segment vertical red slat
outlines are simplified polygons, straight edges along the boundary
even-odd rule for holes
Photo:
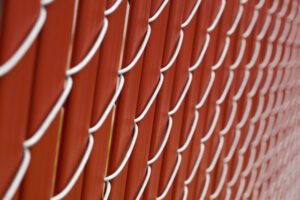
[[[234,95],[237,94],[241,84],[245,78],[246,74],[246,64],[249,63],[254,52],[255,44],[253,41],[253,37],[257,35],[255,34],[253,35],[255,32],[256,28],[254,27],[250,36],[246,38],[246,45],[245,54],[241,62],[241,65],[238,69],[238,73],[240,74],[239,79],[240,80],[236,80],[234,91]],[[246,98],[241,97],[243,98],[238,99],[237,102],[237,113],[232,127],[234,127],[229,131],[228,135],[229,137],[228,139],[229,143],[232,144],[237,133],[236,128],[238,122],[240,122],[245,111],[246,105]],[[241,134],[238,146],[236,151],[228,165],[233,167],[229,167],[227,178],[227,182],[231,181],[234,175],[236,168],[239,154],[238,153],[241,146],[244,140],[242,139],[246,137],[247,136]],[[245,11],[245,17],[250,16],[244,30],[243,29],[242,34],[245,33],[247,29],[250,25],[251,21],[254,16],[254,8],[255,2],[250,2],[246,4],[250,6]],[[231,144],[225,149],[226,156],[229,152],[230,148]],[[224,188],[222,195],[225,197],[226,193],[226,189]],[[247,20],[243,18],[242,21]],[[245,89],[244,92],[246,91]]]
[[[221,161],[220,164],[222,165],[222,156],[224,147],[224,143],[222,146],[222,139],[225,144],[226,142],[226,136],[221,136],[221,131],[223,127],[224,127],[228,120],[226,116],[226,112],[230,112],[228,107],[226,106],[225,99],[229,99],[228,92],[226,94],[226,87],[228,83],[230,76],[230,66],[233,55],[235,50],[237,51],[239,50],[235,38],[231,37],[228,33],[230,29],[231,29],[237,15],[239,2],[233,1],[226,1],[226,6],[223,14],[220,20],[220,32],[218,37],[229,41],[229,46],[224,59],[219,69],[215,71],[216,75],[214,84],[211,91],[211,95],[210,100],[214,107],[220,107],[220,112],[217,123],[214,129],[211,139],[207,142],[211,143],[211,149],[206,149],[211,152],[211,157],[209,163],[206,170],[211,170],[209,173],[210,177],[209,190],[205,193],[208,198],[216,189],[218,183],[219,177],[222,174],[217,174],[218,161]],[[226,95],[223,101],[218,102],[225,93]],[[213,160],[217,157],[217,162],[213,166]],[[221,151],[218,155],[217,152],[218,148],[221,148]],[[225,42],[222,48],[222,55],[225,47]],[[217,63],[221,59],[219,56]],[[214,166],[212,169],[208,168]]]
[[[257,145],[256,150],[257,151],[256,156],[254,161],[256,163],[260,160],[261,152],[267,151],[263,148],[265,144],[268,148],[268,141],[265,141],[264,136],[263,134],[263,138],[259,145]],[[265,37],[269,38],[273,31],[276,18],[278,19],[277,13],[281,9],[277,9],[277,12],[271,14],[272,19],[270,27]],[[255,165],[254,167],[257,172],[256,178],[255,176],[253,176],[253,172],[251,173],[251,177],[255,177],[254,180],[258,180],[264,172],[265,171],[261,171],[264,169],[264,166],[260,164],[260,166],[256,167]],[[268,101],[270,97],[267,92],[267,94],[259,94],[259,98],[264,97],[264,106],[262,112],[265,112]],[[260,86],[259,89],[261,92],[263,86],[265,82],[265,78],[268,74],[269,73],[268,69],[272,70],[270,65],[269,68],[265,69],[264,72],[264,77]],[[255,123],[259,124],[259,128],[265,121],[265,128],[271,120],[267,118],[263,118],[258,122]],[[257,189],[257,184],[256,186],[253,190],[253,195],[254,195],[264,192],[261,190],[265,189],[260,186],[259,185]],[[246,186],[250,184],[249,179],[250,175],[248,175],[246,182]],[[283,91],[285,94],[283,95],[287,95],[288,89],[285,88]],[[275,44],[271,44],[273,48],[272,49],[274,55],[275,48]],[[266,43],[270,41],[261,41],[263,42],[265,46],[270,44]],[[290,29],[291,33],[293,29]],[[286,45],[282,45],[283,48]],[[288,55],[292,56],[292,53]],[[292,59],[292,57],[289,58]],[[285,131],[284,129],[283,132]],[[255,198],[257,197],[252,197]]]
[[[288,15],[291,12],[292,4],[290,1],[289,8],[285,14],[281,19],[279,19],[281,23],[280,26],[279,30],[278,35],[273,44],[274,51],[278,52],[280,48],[282,48],[280,52],[281,52],[279,61],[282,61],[286,52],[286,45],[287,45],[286,41],[284,41],[280,44],[279,38],[284,34],[285,26],[287,21],[286,19]],[[274,101],[272,107],[274,111],[277,107],[277,103],[279,99],[279,93],[280,91],[273,90],[273,86],[277,83],[276,82],[277,77],[281,76],[281,74],[283,70],[278,68],[281,68],[281,64],[277,64],[273,70],[274,72],[272,80],[270,86],[269,91],[270,95],[273,95]],[[273,129],[271,130],[270,130],[272,134],[268,140],[270,149],[274,148],[273,144],[274,145],[279,145],[279,142],[282,141],[280,137],[273,133],[276,133],[274,129],[277,127],[278,123],[279,116],[276,112],[272,112],[270,117],[269,118],[268,123],[270,123],[272,117],[274,121],[271,127]],[[272,168],[275,164],[273,161],[278,158],[274,153],[270,159],[266,161],[267,168],[267,172],[271,174],[271,176],[267,178],[267,184],[269,184],[269,186],[275,182],[275,177],[278,177],[278,173],[274,170]],[[285,1],[281,1],[281,6],[278,7],[282,9],[283,9]],[[297,72],[293,74],[297,76]]]
[[[258,61],[257,66],[253,66],[256,67],[254,70],[259,68],[260,63],[262,63],[267,54],[267,40],[269,36],[268,36],[271,32],[273,30],[272,27],[272,22],[273,20],[274,23],[274,19],[271,21],[271,25],[270,25],[266,34],[263,40],[261,41],[260,41],[262,48],[261,46],[260,55],[262,56],[258,57]],[[254,99],[253,103],[258,104],[260,101],[260,91],[262,87],[266,77],[266,70],[263,70],[263,76],[260,84],[256,93],[255,97],[252,98]],[[263,122],[260,119],[259,121],[254,123],[254,124],[250,122],[251,125],[250,126],[253,124],[255,128],[254,135],[253,133],[253,138],[251,142],[253,142],[259,132],[260,128],[261,127]],[[258,147],[251,147],[252,149],[255,148],[256,150],[256,155],[254,161],[255,162],[256,161],[258,157],[258,153],[260,152],[260,145],[256,146]],[[246,188],[250,179],[250,175],[249,174],[246,178],[246,183],[244,188]],[[268,8],[269,9],[271,5],[269,1],[265,6],[266,12],[265,10],[266,13]],[[265,98],[262,109],[262,113],[265,109],[265,102],[267,102]],[[256,108],[252,106],[252,110],[253,108],[255,112],[256,110],[257,112],[258,108],[257,106]],[[249,165],[249,159],[247,159],[245,164]],[[267,129],[266,128],[266,126],[264,126],[263,130]],[[252,116],[250,115],[249,117],[252,117],[253,115]],[[263,28],[259,28],[260,30]],[[268,68],[267,66],[266,69]],[[254,102],[256,101],[257,103]]]
[[[134,128],[134,122],[138,98],[138,93],[142,69],[142,65],[143,55],[141,57],[131,70],[124,74],[125,83],[123,89],[117,102],[114,128],[112,138],[108,170],[108,175],[111,175],[118,168],[124,157],[132,140]],[[122,66],[125,67],[130,64],[135,57],[140,48],[141,45],[145,38],[148,25],[148,20],[150,12],[151,1],[141,1],[135,0],[130,2],[130,8],[124,52],[124,57]],[[115,179],[111,180],[111,186],[110,199],[123,199],[125,194],[125,189],[128,167],[128,161],[119,175]]]
[[[257,69],[258,68],[257,63],[261,63],[257,60],[261,60],[263,57],[264,53],[259,53],[261,54],[256,61],[255,65],[253,67],[250,71],[250,75],[249,80],[239,103],[238,106],[242,112],[239,113],[239,117],[238,121],[239,123],[242,118],[244,113],[247,105],[247,100],[248,96],[247,96],[253,86],[256,79]],[[257,36],[262,29],[262,27],[265,21],[265,16],[266,4],[264,4],[264,5],[259,11],[258,19],[253,29],[253,33],[250,37],[249,39],[249,43],[253,43],[257,41],[256,40]],[[248,119],[241,132],[240,146],[243,143],[244,139],[248,133],[250,119],[253,117],[257,108],[258,99],[257,98],[253,100],[252,101],[252,105]],[[240,183],[239,184],[239,179],[238,179],[235,184],[232,188],[231,196],[234,198],[236,195],[237,190]],[[245,158],[244,156],[242,171],[244,170],[249,160],[249,158],[250,154],[247,155],[250,151],[248,147],[247,152]],[[235,166],[237,165],[238,155],[235,155],[237,156],[233,158],[233,165]],[[249,63],[251,59],[253,54],[249,54],[251,55],[248,58],[247,63]],[[257,129],[254,129],[254,133],[252,138],[254,138],[257,131]],[[260,52],[265,48],[262,44]],[[233,171],[233,176],[235,172],[236,171]]]
[[[255,46],[255,38],[257,34],[257,24],[253,29],[251,35],[247,38],[246,42],[246,46],[245,59],[243,59],[242,64],[243,68],[246,68],[246,63],[247,65],[250,61],[253,55]],[[236,152],[233,156],[232,161],[228,164],[232,164],[229,166],[232,166],[228,174],[228,181],[232,180],[233,177],[236,172],[236,168],[238,161],[238,156],[239,156],[238,152],[244,141],[244,138],[246,138],[246,134],[248,134],[247,130],[245,131],[248,127],[246,124],[245,129],[241,130],[241,134],[237,148]],[[244,114],[245,114],[245,110],[247,105],[247,95],[244,95],[248,93],[249,89],[247,91],[248,84],[249,86],[249,80],[241,98],[237,101],[238,106],[237,108],[238,110],[236,119],[235,126],[241,121]],[[231,134],[232,140],[233,141],[237,134],[238,130],[233,130],[228,134]],[[254,5],[250,8],[254,10]],[[247,70],[245,69],[241,69],[245,71]],[[238,183],[234,184],[238,186]],[[232,196],[234,196],[233,193]],[[237,88],[236,91],[237,93]]]
[[[111,99],[116,89],[117,71],[119,68],[123,35],[127,2],[123,1],[115,11],[111,15],[107,16],[108,22],[108,29],[101,46],[98,64],[97,81],[96,79],[95,93],[93,105],[91,122],[90,127],[95,125],[103,114]],[[112,110],[111,113],[100,128],[100,129],[93,134],[95,142],[88,162],[86,168],[84,176],[84,181],[82,191],[82,199],[98,199],[102,197],[104,185],[104,179],[107,163],[108,146],[111,134],[112,126]],[[113,0],[109,0],[105,8],[108,9],[117,1]]]
[[[148,160],[152,159],[159,149],[166,132],[168,121],[168,112],[170,107],[171,99],[171,94],[175,69],[175,63],[164,73],[164,82],[157,98],[157,102],[155,110],[155,116],[152,133],[151,144]],[[166,66],[170,61],[174,53],[178,40],[180,33],[180,29],[184,7],[185,2],[181,1],[171,1],[170,4],[169,20],[168,21],[166,38],[163,56],[162,66]],[[163,155],[159,155],[161,156],[151,165],[151,175],[144,194],[144,199],[154,199],[159,195],[158,192],[160,173],[160,169]]]
[[[65,73],[67,66],[70,47],[72,25],[74,12],[74,0],[59,1],[47,6],[47,19],[39,40],[37,57],[34,81],[32,89],[32,97],[30,111],[28,116],[29,122],[27,138],[30,138],[38,129],[47,116],[61,94],[63,90],[65,78]],[[39,142],[30,149],[31,155],[31,161],[22,186],[22,191],[21,195],[22,199],[50,199],[53,187],[55,160],[57,153],[58,140],[59,130],[62,113],[59,111],[53,123],[45,133]]]
[[[191,64],[195,64],[200,54],[200,53],[204,53],[204,56],[196,71],[194,71],[193,80],[190,90],[186,97],[188,102],[191,101],[191,102],[185,105],[185,113],[189,113],[190,116],[194,116],[196,111],[195,104],[200,102],[203,89],[205,89],[205,85],[200,83],[203,81],[202,72],[203,65],[202,64],[203,60],[206,56],[205,43],[207,39],[207,29],[209,24],[211,4],[207,1],[202,1],[199,12],[198,17],[195,36],[195,43],[196,45],[193,50],[192,59]],[[180,168],[176,184],[177,198],[179,198],[184,194],[182,194],[184,187],[184,182],[190,175],[192,169],[200,152],[201,139],[202,133],[199,129],[201,114],[199,116],[193,137],[189,146],[185,153],[183,155],[183,162],[187,162]],[[186,132],[190,131],[194,119],[192,117],[189,122],[185,116],[183,123],[182,131]],[[187,185],[188,193],[187,199],[192,198],[191,183]],[[193,177],[193,181],[195,181],[197,177]],[[210,45],[210,42],[207,44]]]
[[[204,85],[203,91],[205,91],[208,83],[212,75],[212,66],[217,63],[218,59],[219,59],[225,44],[225,39],[221,32],[222,30],[220,22],[224,17],[223,13],[220,19],[213,30],[209,32],[210,36],[210,43],[207,50],[206,54],[202,63],[202,85]],[[191,197],[195,198],[199,198],[204,189],[204,185],[206,180],[206,169],[210,163],[214,153],[215,152],[210,150],[212,143],[212,136],[208,140],[204,142],[205,148],[202,160],[199,167],[200,172],[197,178],[197,182],[191,185]],[[207,98],[204,103],[203,107],[199,111],[199,122],[200,130],[198,130],[202,132],[202,138],[207,134],[209,130],[215,116],[215,101],[211,98],[217,95],[216,93],[215,95],[212,88]],[[211,5],[212,9],[209,26],[210,28],[212,24],[216,19],[217,13],[221,10],[221,1],[219,1],[217,7],[214,7]],[[213,86],[218,85],[216,77]],[[227,9],[227,3],[224,8]]]
[[[237,160],[233,161],[232,162],[233,158],[226,162],[225,161],[225,156],[228,156],[233,144],[236,132],[236,125],[238,121],[237,118],[238,114],[241,113],[241,108],[237,106],[233,121],[231,127],[225,137],[226,141],[224,145],[223,156],[222,161],[224,162],[219,164],[221,169],[220,168],[219,174],[222,173],[221,170],[225,170],[225,164],[229,167],[224,182],[223,189],[220,191],[219,198],[225,198],[226,194],[226,188],[227,184],[231,179],[231,171],[235,170],[237,165]],[[232,107],[233,109],[234,104],[238,105],[234,99],[234,97],[237,93],[241,86],[245,75],[245,62],[247,57],[251,55],[251,51],[254,47],[255,43],[252,43],[245,39],[245,49],[238,67],[235,71],[234,78],[230,90],[228,94],[228,99],[226,104],[229,106],[229,110],[227,114],[227,118],[228,120]],[[243,14],[240,21],[239,25],[234,36],[236,41],[237,47],[234,54],[233,59],[230,64],[235,61],[236,57],[240,52],[239,46],[241,46],[243,38],[242,34],[246,31],[248,27],[253,16],[253,0],[252,2],[248,2],[243,5]],[[236,148],[235,152],[239,152],[238,151],[240,144]]]
[[[157,19],[150,23],[151,29],[151,34],[144,55],[142,75],[140,85],[138,96],[138,102],[136,116],[138,116],[142,113],[157,87],[157,86],[161,80],[160,69],[162,64],[162,60],[165,34],[166,34],[169,7],[169,3],[168,3]],[[127,178],[126,187],[127,188],[125,199],[133,199],[137,198],[138,193],[144,181],[147,171],[147,166],[148,156],[150,149],[152,126],[155,116],[155,108],[156,100],[155,100],[148,111],[144,119],[143,119],[138,123],[139,131],[139,135],[137,140],[129,162],[129,172]],[[163,4],[164,1],[160,0],[153,0],[151,6],[150,19],[157,12]],[[164,84],[163,80],[162,84]]]
[[[181,133],[180,138],[179,147],[182,147],[186,141],[191,131],[191,128],[194,122],[196,115],[195,111],[195,107],[198,102],[199,91],[200,83],[200,74],[201,70],[199,65],[196,70],[192,72],[193,78],[191,85],[186,97],[186,102],[184,106],[184,110],[181,129]],[[202,1],[198,12],[195,16],[196,19],[197,17],[194,38],[194,45],[192,48],[192,53],[191,57],[190,66],[194,66],[196,63],[201,53],[205,51],[204,45],[206,38],[206,29],[208,24],[207,17],[208,14],[206,10],[209,8],[205,7],[206,4]],[[189,174],[189,171],[187,170],[190,158],[188,155],[192,153],[194,157],[197,156],[197,152],[192,152],[192,147],[196,142],[200,141],[199,137],[199,133],[195,132],[187,148],[182,154],[182,162],[179,169],[178,174],[174,182],[174,186],[172,198],[175,199],[180,199],[184,194],[184,184],[185,180]],[[199,142],[196,147],[198,152],[200,146]],[[198,120],[196,122],[198,125]]]
[[[86,66],[80,71],[72,76],[73,80],[73,87],[66,103],[66,107],[64,121],[63,125],[60,151],[58,165],[55,193],[61,192],[68,183],[78,166],[85,151],[88,141],[88,128],[89,130],[92,107],[97,70],[98,59],[99,53],[97,53]],[[86,55],[94,43],[102,28],[105,4],[105,1],[97,1],[92,0],[88,1],[79,1],[75,33],[74,37],[73,52],[71,62],[71,66],[74,66],[80,62]],[[72,189],[65,199],[81,199],[81,190],[83,179],[82,173],[81,175]]]
[[[224,119],[221,117],[225,114],[225,110],[222,106],[223,103],[218,104],[217,102],[221,97],[225,88],[226,83],[229,76],[226,72],[229,68],[228,64],[228,60],[232,54],[229,50],[225,51],[227,42],[231,43],[231,38],[227,36],[227,32],[231,27],[234,21],[234,16],[236,16],[236,6],[234,5],[234,1],[226,1],[225,8],[219,22],[217,29],[219,29],[216,38],[210,38],[217,40],[218,45],[217,56],[213,62],[213,66],[209,65],[207,66],[212,68],[214,66],[218,63],[221,63],[218,69],[214,70],[215,76],[215,80],[211,89],[210,94],[207,100],[208,102],[208,112],[207,114],[213,117],[214,120],[217,115],[217,110],[220,110],[218,115],[217,120],[214,126],[211,121],[206,121],[205,133],[212,129],[212,134],[205,145],[205,150],[208,157],[205,160],[206,164],[203,166],[205,171],[205,176],[208,177],[209,175],[209,182],[207,177],[205,180],[205,184],[209,185],[207,190],[203,189],[201,196],[207,197],[214,191],[215,187],[215,180],[216,182],[214,175],[216,166],[217,165],[213,163],[217,156],[218,160],[220,156],[217,154],[221,143],[224,138],[225,137],[221,136],[220,137],[221,125]],[[224,60],[221,59],[221,56],[225,56]]]
[[[229,130],[225,134],[224,139],[224,143],[221,154],[215,168],[214,176],[215,182],[214,187],[212,191],[213,193],[207,195],[215,195],[219,186],[221,185],[221,177],[225,175],[225,180],[222,187],[226,188],[227,180],[229,181],[228,177],[229,171],[228,169],[235,168],[236,166],[228,164],[228,161],[225,161],[228,157],[230,149],[233,148],[234,144],[235,124],[235,121],[238,110],[234,111],[234,106],[236,106],[236,102],[234,98],[235,93],[234,92],[236,86],[238,90],[241,85],[241,80],[237,85],[237,80],[242,79],[244,69],[242,68],[241,63],[245,56],[246,48],[244,51],[241,49],[244,42],[242,36],[246,20],[244,20],[248,18],[247,7],[250,2],[243,4],[241,2],[235,2],[236,9],[243,9],[241,18],[234,33],[229,36],[230,40],[230,46],[228,52],[227,58],[224,62],[225,69],[225,73],[229,74],[229,73],[233,72],[233,79],[226,98],[221,105],[221,110],[224,110],[224,113],[220,116],[221,130],[223,130],[228,125],[232,112],[234,118]],[[228,69],[234,65],[241,53],[242,53],[241,62],[238,64],[237,69]],[[225,198],[224,194],[219,194],[223,192],[221,190],[216,198]],[[247,47],[249,48],[249,43]],[[237,17],[237,14],[234,16]],[[226,82],[223,83],[226,84]]]
[[[29,109],[31,88],[35,60],[36,42],[34,42],[31,47],[17,65],[10,71],[7,74],[0,78],[0,114],[1,112],[0,121],[1,132],[0,139],[0,159],[6,162],[2,162],[0,172],[1,179],[0,186],[0,196],[2,198],[12,181],[18,169],[23,157],[23,142],[25,138],[27,126],[27,118]],[[38,0],[26,1],[20,1],[11,0],[7,1],[3,1],[2,10],[2,18],[0,40],[0,63],[3,64],[12,56],[22,43],[34,25],[39,16],[40,10],[40,3]]]
[[[191,65],[190,60],[191,60],[192,48],[195,30],[196,21],[197,17],[193,17],[190,23],[185,27],[181,29],[184,33],[182,46],[175,65],[175,76],[173,81],[173,85],[171,98],[171,102],[169,111],[174,109],[182,94],[182,93],[191,77],[192,77],[188,70]],[[176,150],[180,147],[180,139],[187,137],[181,133],[181,125],[183,117],[184,105],[186,103],[185,96],[184,99],[180,106],[178,110],[175,114],[171,116],[173,120],[173,126],[172,126],[169,139],[164,151],[163,158],[164,162],[161,167],[161,171],[160,184],[158,195],[162,195],[165,190],[168,183],[175,168],[176,164],[180,158]],[[195,5],[197,1],[186,1],[185,6],[184,13],[182,17],[181,23],[185,22],[189,16]],[[172,197],[173,183],[167,194],[166,199],[175,199]],[[200,9],[196,9],[196,13],[198,13]]]

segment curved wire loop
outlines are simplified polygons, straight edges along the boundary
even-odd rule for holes
[[[7,61],[0,65],[0,78],[7,74],[10,71],[15,67],[27,52],[33,43],[36,39],[40,32],[46,20],[46,16],[47,14],[46,9],[42,6],[40,9],[40,13],[38,18],[36,22],[29,33],[25,39],[19,47]]]

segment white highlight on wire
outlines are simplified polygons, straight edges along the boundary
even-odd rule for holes
[[[185,149],[186,151],[186,149],[190,143],[195,131],[199,117],[199,113],[196,109],[195,113],[194,120],[192,124],[191,129],[187,138],[183,146],[178,149],[177,152],[180,153],[184,151]]]
[[[151,23],[156,20],[161,13],[164,9],[167,4],[168,4],[169,0],[164,0],[160,7],[159,8],[153,16],[149,18],[149,23]]]
[[[207,192],[210,181],[210,176],[207,172],[206,174],[205,183],[201,196],[200,195],[200,200],[204,200]]]
[[[215,72],[213,71],[212,70],[209,82],[202,98],[200,102],[196,105],[196,109],[200,109],[203,105],[206,100],[213,85],[215,78]]]
[[[229,75],[227,82],[223,91],[220,98],[216,101],[216,105],[217,104],[219,105],[223,103],[228,93],[233,80],[234,73],[235,72],[231,71],[230,70]]]
[[[200,150],[196,161],[191,173],[184,183],[186,184],[184,185],[186,185],[190,184],[194,177],[197,171],[203,156],[205,148],[205,146],[202,142],[200,145]]]
[[[230,70],[235,70],[240,64],[244,54],[246,47],[246,40],[243,38],[241,42],[239,53],[236,60],[235,61],[230,67]]]
[[[88,142],[89,140],[88,145],[83,157],[82,158],[79,165],[76,170],[72,177],[68,183],[62,191],[55,195],[56,196],[51,197],[51,200],[58,200],[62,199],[69,193],[73,186],[76,182],[80,176],[87,162],[93,147],[94,141],[94,139],[92,135],[90,134],[89,133]]]
[[[120,75],[120,81],[118,87],[111,100],[107,106],[105,110],[96,124],[90,128],[89,129],[89,133],[93,133],[97,131],[102,125],[109,114],[114,105],[120,94],[123,88],[125,80],[123,75]]]
[[[177,160],[176,164],[169,180],[163,192],[160,196],[156,198],[156,200],[160,200],[164,199],[167,194],[167,193],[169,190],[174,180],[179,169],[180,163],[181,165],[182,155],[181,157],[180,153],[178,153]]]
[[[218,120],[220,113],[220,108],[218,104],[215,109],[215,114],[213,120],[209,129],[205,136],[201,139],[202,144],[203,143],[207,141],[211,136],[212,135]]]
[[[206,39],[203,47],[201,52],[200,53],[198,58],[194,65],[193,65],[189,68],[189,72],[191,72],[198,68],[198,67],[202,61],[208,47],[210,40],[210,35],[208,34],[206,34]]]
[[[263,27],[261,31],[256,38],[258,40],[262,40],[265,36],[270,25],[271,21],[271,16],[269,15],[267,15],[266,20]]]
[[[212,66],[212,70],[214,71],[218,69],[222,65],[225,58],[227,54],[229,47],[230,42],[230,38],[228,37],[226,37],[224,47],[220,57],[218,61],[215,65]]]
[[[147,164],[150,165],[152,164],[158,159],[162,152],[168,140],[171,130],[173,121],[171,116],[168,116],[168,125],[165,136],[159,149],[153,158],[148,161]]]
[[[242,168],[243,160],[244,159],[243,156],[239,155],[238,158],[238,163],[233,176],[229,183],[228,182],[228,187],[232,187],[236,182],[240,173]]]
[[[94,56],[95,54],[98,50],[103,40],[107,30],[108,26],[108,20],[105,18],[104,17],[102,28],[95,42],[92,47],[82,61],[80,62],[76,65],[70,69],[67,70],[67,76],[71,76],[77,73],[83,69],[90,61]]]
[[[250,112],[252,104],[252,100],[249,98],[247,98],[246,108],[242,117],[241,121],[237,124],[237,128],[239,128],[239,129],[243,127],[244,125],[245,124]]]
[[[190,14],[186,20],[185,20],[183,24],[182,22],[181,28],[185,28],[190,22],[194,16],[200,5],[202,1],[203,0],[197,0],[197,1],[194,6]]]
[[[188,80],[187,81],[185,87],[182,92],[181,95],[178,100],[175,106],[172,110],[168,112],[168,115],[172,116],[173,115],[176,113],[185,97],[188,90],[191,84],[192,80],[192,74],[193,73],[189,72]]]
[[[119,74],[123,74],[126,73],[132,69],[138,61],[139,59],[143,53],[145,49],[147,44],[150,37],[151,31],[151,27],[152,26],[148,25],[146,34],[142,43],[139,50],[134,58],[130,63],[130,64],[120,70],[119,69]]]
[[[148,164],[147,169],[146,176],[144,181],[136,197],[136,200],[138,200],[142,197],[143,193],[143,192],[145,189],[148,182],[150,178],[151,172],[151,168]]]
[[[232,35],[235,31],[239,23],[243,13],[244,8],[241,2],[241,6],[240,4],[239,9],[235,19],[232,26],[231,27],[227,32],[227,34],[228,36]]]
[[[251,69],[254,65],[255,64],[259,54],[260,49],[260,45],[261,46],[259,41],[256,41],[255,44],[255,49],[253,53],[253,57],[252,55],[250,62],[247,64],[246,65],[246,69]]]
[[[248,37],[251,33],[257,21],[259,13],[256,9],[253,14],[253,16],[249,25],[247,29],[243,34],[243,36],[242,34],[243,38],[248,38]]]
[[[45,8],[43,7],[41,7],[39,16],[35,24],[25,39],[20,46],[7,61],[0,65],[0,78],[6,74],[10,71],[16,66],[26,53],[36,39],[42,28],[45,22],[47,13]]]
[[[237,130],[236,131],[236,132],[234,140],[232,145],[230,149],[228,154],[227,155],[224,159],[224,162],[227,163],[230,161],[233,156],[234,153],[237,147],[239,140],[241,132],[239,129]]]
[[[23,157],[23,159],[15,176],[12,182],[11,183],[10,187],[9,187],[4,195],[3,200],[11,200],[13,197],[18,188],[19,185],[25,175],[27,169],[29,165],[31,157],[30,152],[26,147],[24,150]]]
[[[259,68],[262,69],[264,69],[268,64],[270,60],[272,54],[272,50],[273,46],[272,43],[268,43],[267,47],[266,54],[263,61],[261,61],[263,62],[259,64]]]
[[[253,124],[251,124],[248,131],[246,138],[242,146],[239,151],[239,155],[240,153],[241,155],[245,153],[248,148],[249,145],[251,141],[253,135],[254,129],[255,128]]]
[[[69,94],[71,90],[73,82],[71,78],[69,77],[67,77],[67,81],[64,90],[52,109],[47,116],[41,125],[35,133],[29,139],[25,140],[24,144],[22,145],[26,148],[29,148],[36,144],[43,136],[46,131],[61,108]]]
[[[107,182],[115,178],[122,170],[125,166],[133,150],[138,134],[138,127],[136,123],[134,125],[134,132],[132,140],[130,145],[127,151],[127,152],[118,168],[110,175],[104,178],[104,181]]]
[[[246,70],[244,74],[243,80],[240,87],[239,88],[238,92],[233,96],[233,100],[236,101],[238,101],[241,97],[243,93],[249,78],[250,74],[249,70]]]
[[[184,33],[181,29],[180,32],[179,39],[177,45],[177,46],[174,53],[172,57],[168,63],[167,65],[162,68],[161,68],[160,72],[162,72],[162,73],[166,71],[172,66],[176,59],[179,53],[181,48],[184,35]]]
[[[136,118],[134,120],[135,123],[137,123],[141,121],[145,116],[153,103],[158,94],[163,83],[164,77],[162,73],[161,72],[159,81],[157,85],[157,86],[148,102],[145,107],[141,114]]]
[[[212,161],[208,168],[206,169],[206,173],[210,173],[214,168],[219,158],[220,154],[221,153],[224,142],[224,137],[222,136],[220,136],[219,143],[216,151]]]
[[[105,10],[104,14],[105,16],[109,16],[111,14],[118,8],[122,1],[123,0],[116,0],[115,2],[109,9]]]
[[[221,4],[218,12],[213,22],[210,27],[207,28],[207,32],[212,32],[210,31],[214,30],[217,25],[219,21],[221,16],[222,16],[226,3],[226,0],[221,0]]]
[[[275,24],[273,31],[273,32],[269,38],[268,40],[271,42],[274,42],[277,37],[277,35],[278,35],[281,23],[281,20],[280,19],[276,19]]]
[[[220,193],[225,181],[228,170],[228,165],[225,163],[223,166],[222,174],[218,185],[216,190],[211,196],[210,194],[210,199],[216,199]]]
[[[225,127],[220,131],[220,135],[225,135],[230,129],[234,120],[237,109],[237,103],[234,101],[233,100],[232,106],[231,113],[229,117],[229,119]]]
[[[255,82],[252,88],[248,94],[247,95],[248,98],[252,98],[256,93],[259,87],[259,85],[262,79],[263,75],[263,71],[260,69],[259,68],[258,72]]]

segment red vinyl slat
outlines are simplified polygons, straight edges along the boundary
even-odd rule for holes
[[[162,66],[162,61],[164,44],[164,40],[166,32],[169,9],[169,2],[156,20],[150,23],[151,29],[151,33],[144,55],[142,75],[140,84],[137,110],[135,115],[138,116],[142,113],[161,80],[161,74],[160,70]],[[125,199],[136,199],[138,194],[147,174],[147,164],[150,147],[152,126],[155,116],[155,111],[156,99],[150,109],[142,120],[138,123],[139,131],[139,135],[129,162],[129,171],[127,177],[126,188],[131,188],[126,191]],[[156,14],[162,5],[163,1],[159,0],[153,0],[151,5],[150,18]],[[162,83],[164,85],[164,77]]]
[[[125,18],[127,3],[123,2],[117,9],[117,10],[107,17],[108,21],[108,30],[101,45],[98,66],[97,78],[96,82],[92,113],[92,117],[90,127],[95,125],[103,114],[111,99],[116,89],[117,71],[119,68],[119,62],[121,54],[121,50],[123,37],[122,33],[124,29]],[[82,188],[82,199],[90,199],[101,198],[103,192],[104,184],[103,180],[106,172],[108,149],[109,141],[111,136],[112,124],[112,110],[109,115],[99,130],[94,133],[93,132],[95,141],[93,149],[85,170],[83,187]],[[107,1],[106,9],[109,9],[116,1],[112,0]]]
[[[73,87],[69,96],[66,102],[64,119],[62,131],[61,143],[59,157],[57,175],[55,189],[55,194],[59,193],[66,187],[77,167],[86,149],[88,142],[88,130],[90,125],[92,108],[98,63],[99,53],[99,49],[96,54],[86,66],[77,74],[73,75]],[[76,65],[84,58],[96,39],[102,27],[105,7],[105,1],[80,1],[79,3],[74,37],[74,41],[71,62],[71,67]],[[83,179],[82,173],[75,185],[65,199],[81,199],[81,190]]]
[[[0,172],[1,179],[0,184],[0,196],[2,198],[10,185],[22,161],[23,153],[23,142],[26,136],[27,124],[27,119],[31,96],[33,74],[35,64],[36,42],[34,42],[23,58],[20,61],[11,71],[0,79],[0,92],[1,96],[0,101],[0,125],[1,129],[0,140],[0,158],[2,162]],[[7,61],[15,52],[25,39],[39,17],[40,11],[39,0],[23,1],[11,0],[13,1],[4,1],[2,7],[2,18],[0,40],[0,61],[1,65]]]
[[[168,112],[170,108],[171,100],[171,94],[173,82],[175,71],[175,62],[164,74],[164,82],[157,98],[157,102],[155,110],[156,116],[154,120],[153,128],[152,133],[150,153],[148,159],[149,160],[155,156],[159,149],[167,130],[168,118]],[[170,4],[169,19],[165,42],[164,53],[163,55],[162,66],[166,66],[170,61],[173,55],[177,45],[179,39],[180,33],[180,29],[182,18],[185,2],[181,1],[171,1]],[[160,169],[162,162],[163,152],[158,159],[151,165],[151,175],[148,183],[146,187],[144,195],[144,199],[151,199],[155,198],[159,195],[158,191],[160,174],[161,170]]]
[[[124,157],[132,141],[134,132],[134,119],[137,117],[136,112],[138,100],[138,93],[141,79],[143,55],[142,55],[132,69],[125,73],[124,77],[125,81],[124,86],[116,105],[116,116],[113,130],[108,169],[108,175],[111,175],[118,168]],[[142,1],[134,0],[129,3],[130,8],[127,28],[122,67],[125,67],[131,63],[135,57],[141,45],[145,39],[147,32],[148,20],[150,12],[151,1]],[[111,181],[112,190],[110,194],[110,199],[124,199],[128,167],[128,161],[125,166],[118,176]]]
[[[28,117],[29,121],[27,138],[30,138],[38,129],[56,102],[63,91],[65,79],[65,72],[67,68],[69,52],[74,11],[74,1],[70,0],[58,2],[47,7],[47,19],[39,39],[38,49],[35,73],[34,79],[30,111]],[[49,199],[52,195],[55,172],[54,170],[56,161],[57,149],[59,138],[59,131],[62,119],[62,112],[59,112],[50,128],[46,131],[40,141],[30,149],[31,153],[31,161],[22,186],[22,199]],[[31,185],[36,185],[35,189]],[[64,21],[59,19],[64,18]]]

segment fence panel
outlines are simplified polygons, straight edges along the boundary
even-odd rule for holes
[[[158,199],[298,199],[300,175],[299,98],[299,46],[300,0],[294,0],[238,0],[154,0],[148,1],[130,0],[32,0],[28,1],[4,0],[0,2],[0,129],[0,195],[2,199],[49,199],[53,200],[68,199]]]

